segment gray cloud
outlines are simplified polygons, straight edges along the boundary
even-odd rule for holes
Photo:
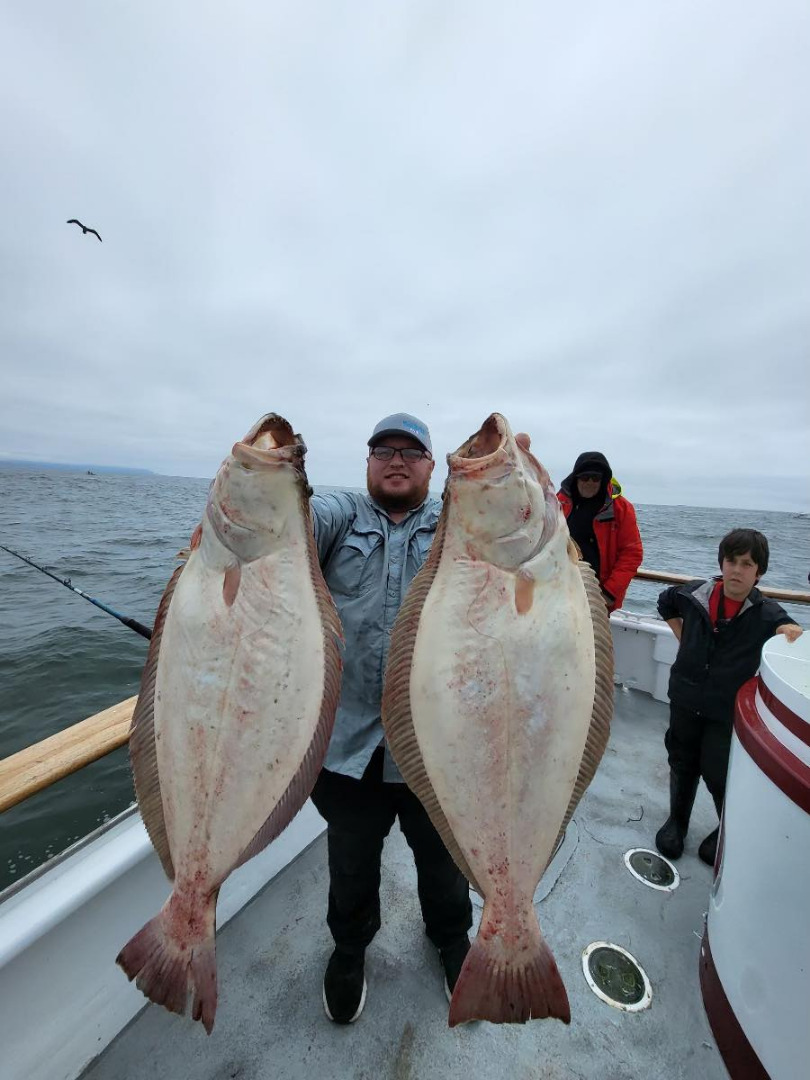
[[[803,2],[582,5],[562,12],[558,5],[408,2],[400,5],[244,2],[221,9],[178,2],[120,8],[98,3],[6,6],[0,16],[0,88],[3,96],[0,249],[0,455],[139,465],[170,473],[209,475],[232,443],[264,410],[282,411],[307,438],[312,482],[362,484],[365,437],[378,416],[403,407],[429,421],[439,453],[455,448],[495,408],[533,435],[535,449],[558,482],[584,447],[604,449],[632,500],[810,510],[808,396],[810,389],[810,146],[807,142],[810,24]],[[103,245],[63,223],[73,215],[100,229]]]

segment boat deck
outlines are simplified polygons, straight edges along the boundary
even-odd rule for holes
[[[367,954],[368,999],[359,1022],[344,1028],[326,1020],[321,1001],[322,975],[332,945],[325,922],[327,871],[325,836],[320,838],[270,883],[218,936],[219,1003],[214,1032],[209,1038],[201,1026],[149,1004],[84,1073],[84,1080],[239,1080],[356,1078],[360,1080],[446,1080],[496,1077],[573,1080],[722,1080],[727,1074],[705,1017],[698,982],[698,955],[712,873],[696,856],[698,842],[717,824],[713,806],[702,784],[684,857],[678,863],[681,885],[671,893],[642,886],[626,869],[622,855],[633,847],[650,847],[668,808],[668,775],[663,744],[668,709],[644,693],[618,688],[612,737],[600,769],[581,804],[555,864],[560,875],[536,910],[569,992],[571,1026],[548,1020],[519,1025],[470,1024],[450,1030],[438,956],[423,934],[410,852],[397,828],[385,846],[382,889],[383,925]],[[652,1004],[643,1012],[627,1013],[602,1002],[590,991],[580,966],[582,950],[595,940],[608,940],[629,950],[645,969],[652,985]]]

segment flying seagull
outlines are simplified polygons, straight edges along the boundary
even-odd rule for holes
[[[100,243],[102,239],[96,230],[86,226],[76,219],[70,219],[65,223],[71,224],[75,224],[81,228],[84,234],[90,233],[96,236]]]

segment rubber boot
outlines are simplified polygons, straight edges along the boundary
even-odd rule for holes
[[[656,835],[655,843],[658,851],[668,859],[677,860],[683,854],[684,840],[687,833],[692,809],[700,777],[690,778],[671,770],[670,775],[670,816]]]
[[[702,861],[710,866],[714,866],[717,850],[717,846],[719,834],[719,826],[703,840],[699,846],[698,855]]]
[[[711,866],[714,866],[716,858],[719,833],[719,825],[701,843],[698,850],[698,855],[701,860]],[[719,818],[722,814],[724,794],[717,794],[713,792],[712,795]]]

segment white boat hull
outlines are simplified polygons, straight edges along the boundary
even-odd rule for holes
[[[113,962],[120,948],[161,906],[171,890],[138,812],[133,808],[13,889],[0,906],[0,1045],[3,1049],[3,1076],[13,1080],[74,1080],[148,1002]],[[221,890],[217,911],[219,928],[240,911],[265,885],[323,832],[325,824],[309,801],[291,824],[274,843],[231,875]],[[47,1018],[47,1023],[32,1024],[32,1016]]]

